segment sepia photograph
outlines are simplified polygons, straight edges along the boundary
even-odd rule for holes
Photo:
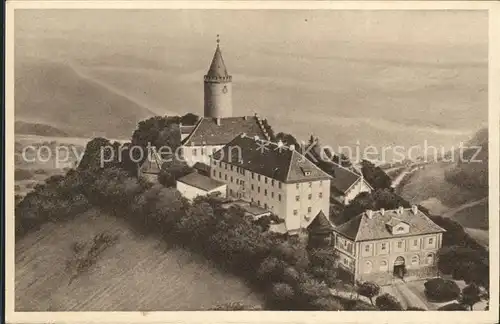
[[[104,312],[251,311],[337,311],[355,316],[356,311],[430,311],[454,313],[469,319],[491,318],[490,306],[498,313],[498,273],[491,277],[490,257],[498,252],[498,201],[498,172],[493,186],[489,168],[498,162],[499,139],[490,137],[500,121],[489,118],[489,82],[490,18],[488,9],[466,10],[283,9],[151,8],[49,8],[11,9],[13,97],[11,135],[5,172],[12,174],[12,198],[11,234],[13,255],[11,296],[15,313]]]

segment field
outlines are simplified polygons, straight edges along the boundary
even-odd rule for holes
[[[446,181],[445,176],[445,171],[455,166],[443,162],[427,165],[424,170],[419,170],[415,172],[401,190],[401,195],[406,199],[412,203],[420,204],[429,209],[432,214],[453,218],[463,226],[467,232],[482,244],[486,245],[489,240],[488,235],[488,202],[482,193],[476,192]]]
[[[133,233],[125,223],[113,217],[101,214],[99,211],[93,210],[79,216],[75,219],[61,224],[47,224],[38,231],[27,235],[16,243],[15,300],[16,311],[137,311],[202,310],[223,302],[239,301],[249,305],[262,305],[259,297],[244,283],[232,276],[224,273],[202,258],[195,256],[180,248],[166,245],[155,238],[141,237]],[[70,283],[70,274],[65,268],[65,264],[73,255],[72,244],[90,239],[103,230],[119,235],[118,242],[100,254],[97,263]]]

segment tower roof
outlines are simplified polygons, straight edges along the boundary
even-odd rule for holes
[[[231,78],[231,76],[229,75],[223,59],[222,54],[220,49],[219,38],[217,38],[217,45],[211,64],[209,69],[205,77],[205,79],[219,79],[226,80]]]

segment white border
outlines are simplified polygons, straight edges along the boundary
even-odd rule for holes
[[[5,199],[6,243],[5,251],[6,261],[6,323],[91,322],[113,323],[160,322],[218,323],[222,322],[255,323],[263,322],[284,323],[389,323],[439,323],[447,321],[451,323],[498,323],[499,292],[498,287],[499,274],[498,270],[499,228],[499,188],[500,172],[499,167],[500,79],[500,3],[491,1],[454,1],[430,2],[400,1],[396,2],[384,1],[334,2],[318,1],[178,1],[20,1],[11,0],[6,3],[6,107],[5,115],[6,141],[6,168],[5,177],[6,195]],[[463,10],[489,10],[489,170],[490,190],[489,194],[490,248],[490,311],[476,312],[400,312],[269,312],[105,312],[14,312],[14,305],[14,184],[14,81],[14,36],[14,9],[48,9],[60,9],[197,9],[266,9],[383,10],[420,10],[425,9],[444,10],[448,9]]]

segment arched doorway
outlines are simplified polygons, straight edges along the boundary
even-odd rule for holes
[[[404,257],[400,256],[398,257],[397,257],[394,263],[393,274],[393,275],[397,277],[402,278],[404,277],[406,271],[405,266],[405,261]]]

